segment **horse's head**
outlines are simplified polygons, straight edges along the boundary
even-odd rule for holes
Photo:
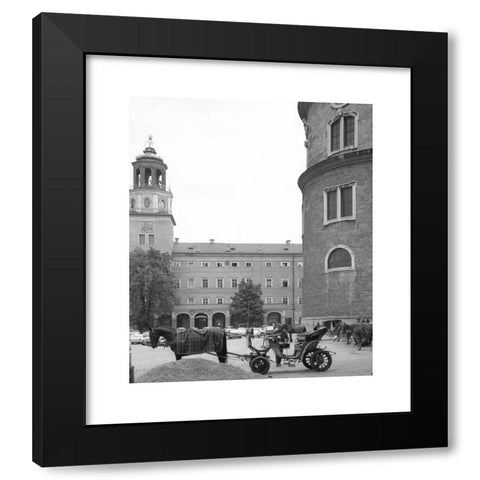
[[[161,334],[159,330],[160,329],[155,329],[155,330],[150,327],[149,335],[150,339],[150,344],[153,349],[156,348],[157,348],[158,344]]]
[[[158,344],[161,337],[164,337],[169,345],[174,339],[176,334],[176,330],[170,327],[159,326],[154,329],[150,328],[149,334],[151,347],[156,348]]]

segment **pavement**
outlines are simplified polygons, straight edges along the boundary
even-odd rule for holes
[[[335,353],[332,357],[332,365],[326,372],[318,372],[305,368],[301,362],[296,362],[292,368],[287,365],[276,367],[274,353],[270,351],[270,357],[272,361],[270,370],[266,376],[273,379],[278,378],[286,378],[318,376],[349,376],[372,375],[372,346],[364,347],[360,351],[353,344],[347,345],[345,341],[338,342],[328,337],[320,341],[320,346]],[[170,347],[158,347],[153,350],[150,346],[138,345],[131,345],[132,359],[136,377],[145,373],[149,370],[162,364],[175,361],[175,356]],[[245,337],[240,339],[228,339],[227,344],[228,352],[240,354],[249,354]],[[233,357],[228,359],[228,363],[244,369],[250,372],[249,362]],[[215,355],[204,354],[188,357],[190,358],[201,358],[215,362],[219,361]],[[253,338],[254,347],[261,347],[263,343],[263,338]],[[293,341],[290,349],[284,353],[293,353]]]

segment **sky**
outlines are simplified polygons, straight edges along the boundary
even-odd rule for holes
[[[303,125],[298,115],[296,102],[269,102],[202,99],[152,98],[132,97],[130,101],[130,162],[135,161],[135,156],[142,152],[150,134],[157,152],[168,166],[167,183],[173,194],[173,213],[176,223],[174,234],[182,242],[207,242],[213,238],[216,242],[281,243],[290,240],[294,243],[301,243],[301,192],[297,184],[298,177],[306,169],[306,154]]]

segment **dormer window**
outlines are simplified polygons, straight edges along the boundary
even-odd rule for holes
[[[358,145],[358,115],[355,111],[350,113],[335,117],[335,118],[330,121],[327,127],[327,154],[331,155],[346,149],[356,148]]]

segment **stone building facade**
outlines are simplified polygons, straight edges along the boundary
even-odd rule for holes
[[[300,102],[297,107],[305,128],[307,153],[307,168],[297,181],[302,193],[304,278],[303,297],[303,316],[302,323],[309,327],[315,324],[340,319],[351,322],[360,317],[372,317],[372,106],[364,104],[340,104]]]
[[[263,324],[284,323],[293,325],[300,324],[302,317],[302,302],[303,266],[302,245],[289,242],[275,244],[255,243],[217,243],[212,239],[208,242],[185,243],[173,238],[175,223],[172,212],[172,194],[166,187],[166,174],[167,166],[155,150],[150,136],[143,154],[137,156],[133,166],[133,186],[130,190],[130,250],[137,248],[154,248],[172,255],[172,270],[175,275],[177,304],[170,318],[163,318],[161,322],[177,327],[231,326],[229,311],[230,298],[238,291],[238,286],[242,279],[262,286],[265,316]]]

